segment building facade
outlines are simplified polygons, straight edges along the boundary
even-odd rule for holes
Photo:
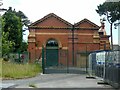
[[[28,50],[30,54],[30,62],[34,62],[36,59],[40,59],[42,56],[42,48],[46,49],[46,58],[50,59],[52,55],[55,59],[56,57],[56,61],[53,60],[53,58],[47,62],[52,62],[52,63],[56,62],[59,63],[66,64],[66,57],[69,61],[67,64],[72,65],[81,66],[85,66],[86,64],[86,53],[97,50],[109,50],[110,48],[109,37],[110,36],[106,35],[104,28],[104,24],[103,22],[101,26],[99,26],[95,24],[89,20],[88,19],[84,19],[77,23],[76,23],[73,25],[65,20],[58,16],[53,13],[51,13],[45,16],[41,19],[33,23],[29,26],[28,47]],[[49,50],[53,50],[52,52]],[[67,51],[67,55],[66,53]]]

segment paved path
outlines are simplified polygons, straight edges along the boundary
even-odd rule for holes
[[[39,75],[33,78],[26,79],[16,80],[5,80],[1,83],[5,84],[10,83],[14,84],[14,88],[29,88],[29,85],[34,85],[38,88],[110,88],[112,87],[108,85],[104,85],[98,84],[97,85],[98,79],[86,79],[86,75],[76,74],[45,74],[43,75]]]

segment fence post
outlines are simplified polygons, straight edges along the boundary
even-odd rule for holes
[[[69,50],[66,51],[67,55],[67,73],[69,73],[69,62],[68,59],[69,61],[68,51]]]
[[[19,59],[18,58],[18,63],[21,63],[21,60],[20,51],[18,51]]]
[[[86,44],[86,75],[88,72],[88,57],[87,46],[87,42]]]
[[[43,75],[45,72],[45,67],[44,64],[45,66],[44,61],[44,46],[42,46],[42,65]]]

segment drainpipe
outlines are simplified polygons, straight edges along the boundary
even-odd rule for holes
[[[75,28],[73,24],[72,27],[72,63],[74,67],[74,30]]]

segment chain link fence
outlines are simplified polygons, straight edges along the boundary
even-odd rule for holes
[[[120,51],[116,51],[118,50],[114,51],[100,51],[92,52],[89,56],[89,65],[88,72],[90,76],[96,77],[96,76],[101,78],[105,81],[103,82],[106,82],[116,88],[120,88]]]

